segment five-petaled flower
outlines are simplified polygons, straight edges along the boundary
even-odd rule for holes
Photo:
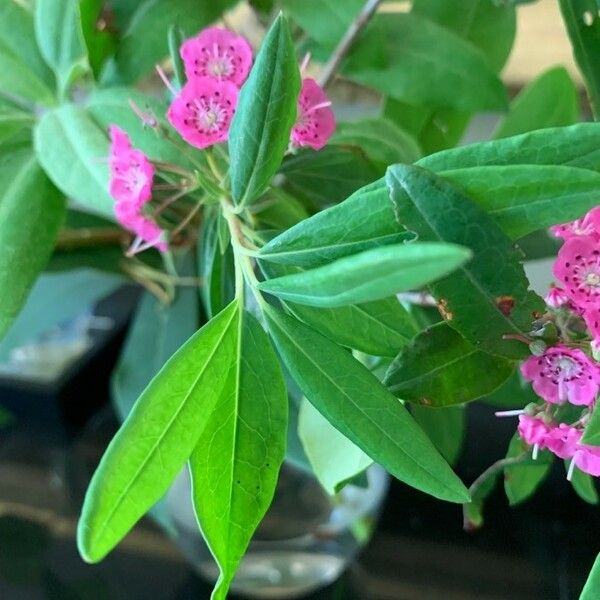
[[[239,88],[245,81],[252,65],[253,56],[251,46],[245,38],[226,29],[211,27],[203,30],[195,37],[189,39],[180,47],[180,54],[183,60],[187,79],[192,80],[196,78],[209,77],[221,81],[230,81]]]
[[[167,118],[172,125],[189,144],[201,149],[227,140],[230,126],[237,103],[239,91],[235,84],[230,81],[224,80],[220,81],[209,77],[199,77],[190,80],[184,85],[179,94],[172,102],[167,113]]]
[[[575,405],[592,405],[600,388],[600,368],[581,349],[558,345],[549,348],[540,356],[530,356],[521,366],[521,371],[526,380],[531,381],[535,392],[547,402],[554,404],[561,404],[567,401]]]

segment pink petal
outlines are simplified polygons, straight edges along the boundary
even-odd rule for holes
[[[248,41],[242,36],[237,35],[229,30],[215,27],[211,27],[203,30],[195,37],[188,40],[181,46],[180,53],[184,63],[187,78],[190,80],[201,77],[210,77],[222,81],[230,81],[240,88],[245,81],[251,68],[253,56],[252,49]]]
[[[302,87],[298,101],[298,119],[291,132],[291,142],[296,146],[309,146],[316,150],[320,149],[325,146],[335,130],[336,124],[334,114],[329,105],[330,103],[324,91],[313,79],[307,78],[302,81]]]

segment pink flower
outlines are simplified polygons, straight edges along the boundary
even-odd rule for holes
[[[310,146],[315,150],[319,150],[324,147],[334,131],[336,126],[334,114],[330,107],[331,103],[322,89],[313,79],[307,78],[302,80],[302,86],[298,100],[298,118],[291,132],[291,143],[296,146]]]
[[[183,87],[178,95],[172,102],[167,113],[168,119],[173,126],[188,143],[200,149],[222,142],[227,140],[230,125],[237,103],[239,91],[236,85],[226,80],[221,81],[208,77],[199,77],[187,82]]]
[[[587,309],[589,307],[600,306],[600,245],[597,239],[591,236],[571,237],[561,248],[554,265],[554,275],[565,285],[565,291],[576,306]]]
[[[557,309],[564,305],[569,303],[569,298],[565,291],[561,287],[551,286],[545,298],[546,304],[552,308]]]
[[[140,151],[132,148],[129,138],[123,130],[114,125],[110,129],[111,143],[109,163],[111,175],[110,182],[110,194],[118,201],[132,203],[141,205],[150,199],[152,192],[152,186],[154,175],[154,168],[146,156]]]
[[[580,439],[582,435],[581,431],[565,423],[562,423],[557,426],[551,427],[543,442],[542,446],[546,448],[560,458],[571,458],[575,453]]]
[[[519,415],[518,433],[522,440],[529,445],[536,445],[543,446],[543,443],[551,428],[540,418],[523,414]]]
[[[596,477],[600,475],[600,447],[582,444],[578,444],[575,452],[573,456],[573,463],[582,471]]]
[[[251,68],[253,56],[251,46],[243,36],[239,36],[228,30],[215,27],[203,29],[196,37],[187,40],[181,47],[180,54],[184,62],[186,75],[189,81],[201,77],[209,77],[221,81],[230,81],[239,88],[245,81]]]
[[[156,246],[161,251],[167,251],[167,245],[163,238],[163,232],[155,222],[143,214],[143,207],[151,200],[154,175],[154,167],[146,156],[140,151],[133,148],[127,134],[114,124],[110,129],[111,144],[109,161],[110,171],[110,180],[109,187],[110,193],[116,201],[114,209],[116,218],[121,225],[136,235],[140,243],[144,241],[146,247]]]
[[[600,207],[595,207],[581,218],[571,222],[550,227],[550,230],[554,236],[564,239],[566,241],[575,237],[584,236],[593,236],[600,240],[600,230],[598,226],[600,217]]]
[[[548,348],[541,356],[531,356],[521,366],[521,371],[525,379],[531,382],[534,390],[539,396],[548,402],[558,404],[568,401],[576,405],[589,405],[594,402],[600,386],[600,370],[583,351],[560,345]]]

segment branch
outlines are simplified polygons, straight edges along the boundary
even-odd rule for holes
[[[319,83],[322,88],[326,88],[332,80],[340,64],[347,54],[355,40],[368,23],[376,11],[382,0],[367,0],[363,8],[349,27],[320,74]]]

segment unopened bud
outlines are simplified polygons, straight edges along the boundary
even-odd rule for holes
[[[534,341],[529,344],[529,349],[531,353],[535,356],[539,356],[543,355],[547,348],[547,344],[543,340],[539,339]]]

